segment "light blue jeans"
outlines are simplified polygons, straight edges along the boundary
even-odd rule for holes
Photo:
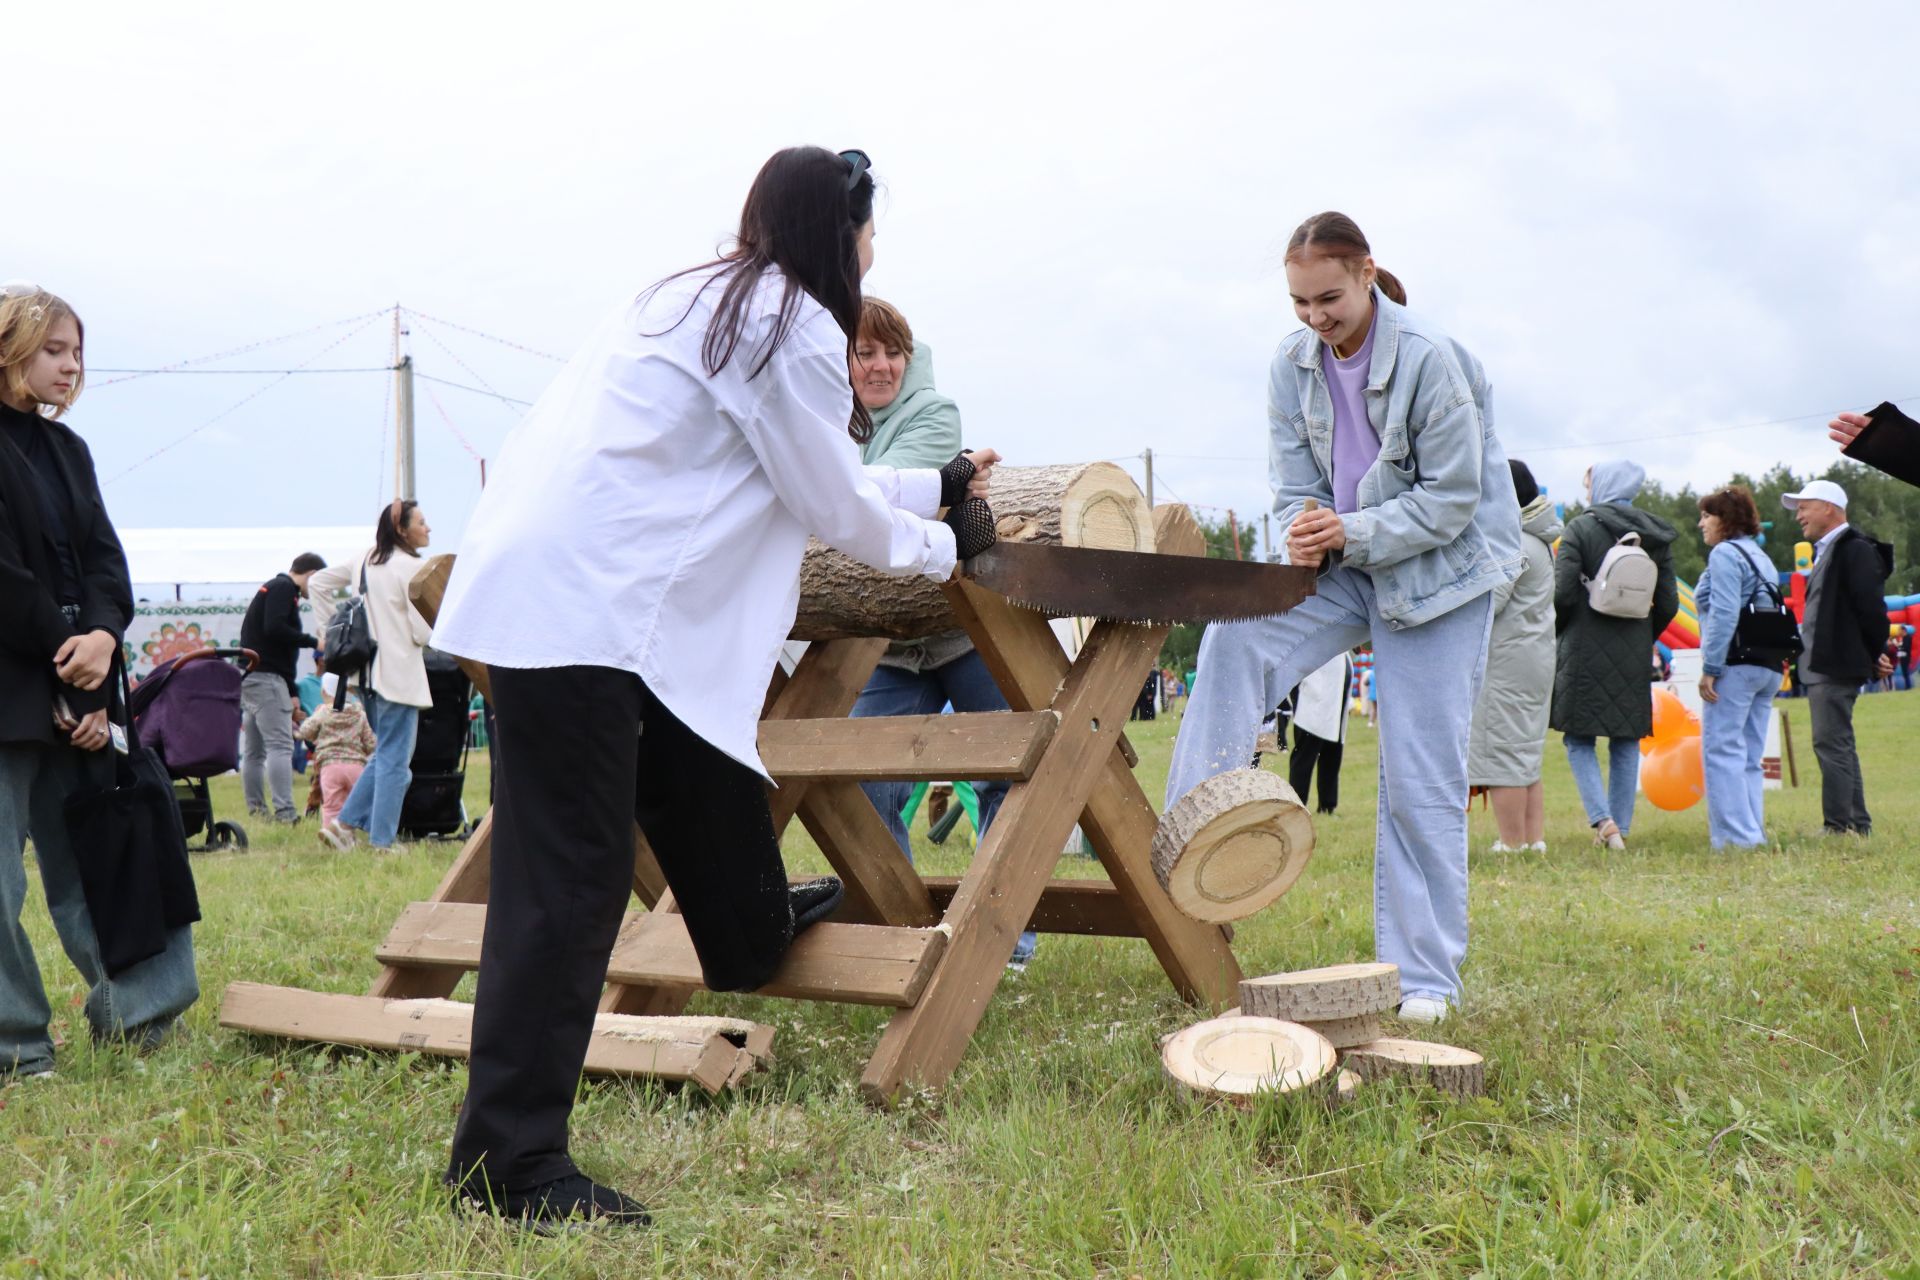
[[[1379,705],[1380,781],[1376,836],[1374,911],[1378,958],[1399,965],[1402,997],[1458,998],[1468,935],[1467,755],[1472,711],[1482,683],[1492,616],[1491,595],[1484,595],[1419,626],[1395,628],[1377,615],[1370,577],[1342,565],[1321,576],[1316,594],[1283,616],[1209,625],[1202,641],[1195,684],[1176,743],[1166,799],[1169,806],[1208,776],[1250,766],[1261,721],[1302,679],[1341,653],[1371,641]]]
[[[1623,836],[1629,833],[1634,815],[1640,759],[1639,738],[1609,738],[1608,778],[1603,783],[1595,738],[1566,734],[1563,740],[1571,771],[1590,825],[1595,827],[1611,817]]]
[[[371,845],[379,849],[391,846],[396,839],[402,805],[412,777],[411,762],[418,728],[419,708],[390,701],[369,690],[363,694],[363,706],[376,739],[376,749],[340,811],[339,824],[365,832]]]
[[[1727,667],[1714,683],[1718,701],[1702,703],[1702,730],[1706,797],[1711,848],[1765,845],[1763,760],[1772,700],[1782,680],[1779,671],[1741,663]]]
[[[855,718],[937,714],[950,703],[956,712],[1007,711],[1006,700],[976,650],[930,670],[912,671],[886,666],[877,667],[850,714]],[[912,861],[909,833],[901,815],[915,785],[909,782],[880,782],[861,784],[905,856]],[[980,836],[984,837],[1009,789],[1005,782],[974,782],[981,818]],[[1011,963],[1027,964],[1037,948],[1037,936],[1031,931],[1023,931],[1016,943]]]
[[[27,888],[23,849],[31,835],[47,904],[63,950],[91,987],[84,1011],[95,1036],[106,1037],[184,1012],[199,997],[191,928],[183,926],[170,934],[165,951],[108,979],[100,960],[99,947],[82,889],[75,853],[67,839],[63,807],[68,796],[82,785],[81,767],[98,768],[105,762],[99,754],[79,752],[67,745],[0,744],[0,1080],[10,1072],[33,1073],[54,1066],[50,1009],[33,949],[21,921]]]

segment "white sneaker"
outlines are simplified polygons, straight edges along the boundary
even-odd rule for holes
[[[1412,1023],[1431,1024],[1442,1022],[1449,1014],[1450,1010],[1446,1001],[1430,997],[1416,996],[1404,1000],[1400,1006],[1398,1014],[1401,1020]]]
[[[1543,839],[1532,843],[1531,845],[1525,847],[1533,852],[1543,853],[1547,852],[1547,844]]]
[[[353,836],[337,822],[325,823],[320,829],[318,834],[321,841],[338,851],[347,851],[352,849],[354,844]]]
[[[1489,851],[1496,854],[1520,852],[1525,851],[1527,846],[1523,845],[1515,846],[1510,846],[1497,838],[1492,844]]]

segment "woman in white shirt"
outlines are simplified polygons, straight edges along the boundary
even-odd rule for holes
[[[376,522],[375,545],[364,555],[315,572],[307,586],[323,632],[338,604],[337,591],[359,596],[363,572],[370,626],[377,649],[363,706],[376,738],[377,748],[334,822],[322,825],[320,838],[337,849],[348,849],[362,833],[373,848],[385,852],[394,849],[403,802],[412,778],[411,763],[421,709],[432,706],[423,654],[432,630],[412,604],[407,589],[421,566],[419,551],[429,545],[431,529],[416,501],[396,499],[382,510]]]
[[[809,533],[877,569],[942,579],[994,538],[983,496],[993,451],[958,456],[941,471],[861,467],[857,446],[872,428],[848,381],[848,343],[858,326],[861,278],[871,261],[873,181],[865,154],[796,147],[771,157],[749,190],[735,247],[718,260],[668,278],[610,314],[509,437],[467,530],[435,630],[437,648],[489,664],[497,725],[491,880],[466,1101],[454,1139],[449,1179],[469,1206],[539,1223],[584,1216],[644,1224],[643,1207],[580,1174],[567,1154],[566,1127],[608,960],[631,889],[636,817],[674,891],[710,990],[751,990],[771,978],[796,932],[831,910],[841,891],[832,879],[790,889],[765,798],[766,774],[755,749],[760,705],[796,610],[800,564]]]

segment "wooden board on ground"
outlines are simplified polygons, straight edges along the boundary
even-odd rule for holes
[[[1314,1083],[1334,1069],[1337,1052],[1322,1036],[1298,1024],[1270,1018],[1232,1016],[1205,1020],[1176,1033],[1164,1043],[1161,1054],[1164,1068],[1175,1081],[1196,1092],[1243,1098],[1262,1092],[1289,1092]]]
[[[1327,1022],[1383,1013],[1396,1007],[1400,997],[1398,967],[1390,963],[1371,962],[1338,965],[1245,979],[1240,984],[1241,1009],[1247,1014],[1307,1023]]]
[[[1441,1090],[1459,1097],[1479,1096],[1485,1089],[1484,1060],[1480,1054],[1450,1045],[1387,1037],[1343,1051],[1342,1063],[1367,1080],[1391,1077],[1428,1082]]]
[[[1270,772],[1248,768],[1218,774],[1201,782],[1167,810],[1158,823],[1152,845],[1153,871],[1177,907],[1195,919],[1219,924],[1244,918],[1271,904],[1293,886],[1315,848],[1312,818],[1286,782]]]
[[[221,1002],[220,1024],[230,1028],[300,1040],[462,1058],[471,1052],[472,1006],[439,998],[397,999],[311,991],[244,982],[230,983]],[[668,1080],[691,1080],[712,1092],[729,1086],[770,1060],[772,1028],[730,1019],[647,1019],[604,1014],[596,1017],[585,1066],[587,1074],[647,1076]]]

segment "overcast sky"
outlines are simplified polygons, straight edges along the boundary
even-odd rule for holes
[[[5,21],[10,199],[0,206],[0,276],[32,279],[69,297],[87,321],[92,387],[68,419],[90,440],[120,526],[368,524],[392,488],[387,375],[115,377],[100,370],[165,365],[400,304],[563,357],[608,309],[661,275],[712,256],[765,156],[795,142],[867,149],[883,184],[870,293],[896,303],[935,351],[939,386],[960,404],[969,440],[1026,463],[1155,455],[1159,493],[1255,517],[1267,509],[1265,385],[1272,350],[1295,325],[1279,260],[1291,228],[1321,208],[1351,213],[1424,311],[1480,356],[1494,383],[1499,434],[1564,499],[1594,458],[1633,456],[1664,482],[1712,485],[1737,466],[1822,468],[1835,456],[1817,421],[1750,425],[1920,394],[1920,8],[1908,3],[1841,5],[1548,5],[1100,5],[534,4],[13,6]],[[454,549],[479,487],[475,453],[493,455],[518,411],[482,394],[421,382],[417,407],[420,489],[442,549]],[[558,365],[430,320],[408,338],[421,373],[532,400]],[[207,366],[364,368],[388,363],[391,317],[376,315]]]

